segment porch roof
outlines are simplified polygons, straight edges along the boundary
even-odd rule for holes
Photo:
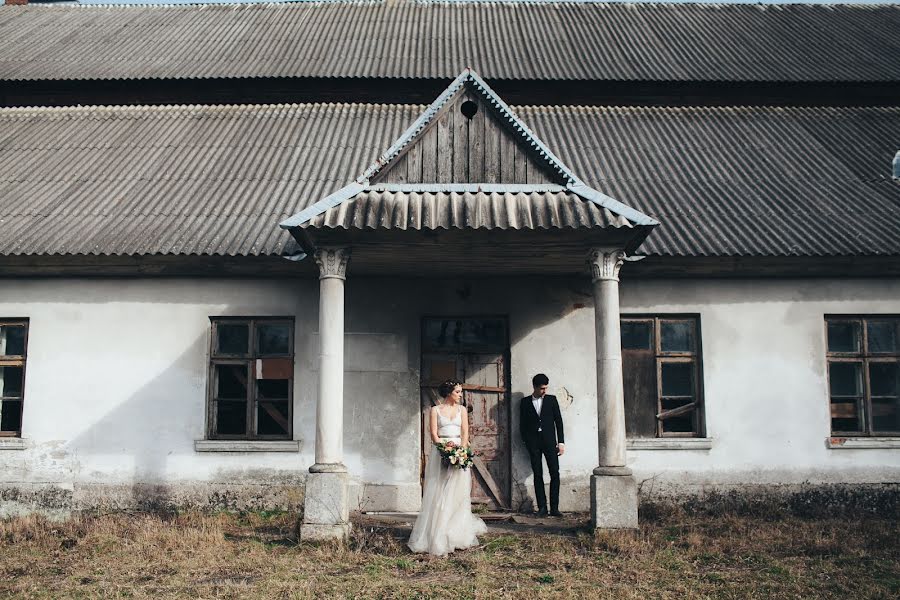
[[[380,187],[359,192],[349,199],[311,218],[304,226],[311,228],[430,230],[445,229],[541,229],[632,228],[636,225],[625,217],[586,199],[560,186],[522,186],[516,189],[505,186],[474,186],[470,189],[421,189],[425,186],[405,186],[401,187]]]

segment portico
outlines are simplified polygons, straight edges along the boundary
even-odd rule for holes
[[[307,479],[301,536],[307,539],[341,538],[349,531],[348,473],[343,458],[344,287],[347,277],[422,276],[542,277],[563,275],[592,276],[596,349],[598,460],[590,485],[592,524],[598,528],[631,528],[637,526],[637,491],[625,458],[625,418],[619,326],[618,275],[627,254],[635,250],[658,222],[585,185],[533,134],[474,72],[467,69],[359,179],[282,223],[319,268],[319,384],[316,415],[315,460]]]

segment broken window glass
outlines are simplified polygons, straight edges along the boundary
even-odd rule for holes
[[[242,435],[246,434],[246,422],[247,408],[245,402],[239,402],[233,401],[221,400],[217,402],[216,429],[218,434],[223,435]]]
[[[270,356],[275,355],[280,356],[290,354],[291,324],[285,323],[273,323],[271,324],[258,324],[256,328],[257,334],[257,340],[258,355],[263,356]]]
[[[288,400],[275,401],[271,400],[258,401],[257,418],[257,431],[259,435],[286,435],[290,430]]]
[[[282,317],[267,319],[248,318],[239,321],[212,318],[214,333],[213,351],[211,360],[213,377],[209,390],[210,422],[208,435],[214,438],[218,436],[245,439],[271,438],[290,439],[292,430],[290,419],[294,371],[293,340],[294,324],[293,320]]]
[[[245,323],[239,323],[219,322],[217,325],[217,355],[244,355],[248,354],[249,333],[249,324]]]
[[[700,362],[698,338],[699,320],[695,318],[632,317],[620,320],[621,330],[626,422],[626,434],[631,438],[646,438],[662,436],[703,436],[702,394],[699,382]]]
[[[257,399],[287,399],[289,395],[289,388],[290,380],[286,379],[259,379],[257,382]]]
[[[221,364],[216,366],[217,380],[216,397],[226,399],[247,399],[247,366],[243,364]]]
[[[663,432],[670,433],[690,433],[694,431],[694,411],[692,405],[692,399],[688,398],[663,398],[661,401],[661,425]]]

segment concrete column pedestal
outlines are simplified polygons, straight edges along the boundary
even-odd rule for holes
[[[591,513],[591,526],[596,529],[638,529],[638,504],[637,487],[634,477],[630,475],[592,475],[590,491]]]
[[[594,248],[588,256],[592,274],[595,317],[597,371],[598,441],[599,466],[595,468],[591,480],[591,521],[594,528],[622,529],[638,527],[637,509],[638,503],[636,483],[626,463],[626,435],[620,329],[619,288],[618,274],[625,257],[624,251],[619,248]]]
[[[350,532],[349,510],[348,474],[344,472],[312,472],[307,476],[304,503],[304,514],[300,529],[300,538],[305,541],[318,541],[332,539],[345,539]]]
[[[349,248],[319,248],[314,255],[320,272],[319,335],[320,348],[319,383],[316,416],[315,463],[311,468],[306,483],[303,520],[300,529],[301,540],[345,539],[350,531],[348,477],[347,470],[343,463],[343,400],[344,354],[344,285],[350,253]]]

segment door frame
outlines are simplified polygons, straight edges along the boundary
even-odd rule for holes
[[[504,363],[503,367],[506,386],[504,399],[508,407],[506,418],[507,444],[505,465],[509,480],[505,482],[505,489],[499,490],[506,495],[508,503],[512,505],[512,418],[511,354],[510,331],[510,319],[508,314],[489,314],[479,313],[470,315],[450,314],[426,314],[421,316],[419,326],[419,409],[421,415],[422,389],[426,387],[422,374],[424,370],[424,358],[426,354],[439,354],[441,350],[434,350],[426,348],[425,341],[425,323],[430,320],[458,320],[462,321],[493,320],[503,320],[505,324],[505,336],[502,347],[494,346],[486,346],[468,351],[456,350],[457,355],[497,352],[502,355]],[[420,458],[425,445],[425,435],[424,428],[420,425]],[[420,471],[420,486],[424,475],[424,462],[420,459],[419,463]],[[502,504],[498,502],[501,508]]]

